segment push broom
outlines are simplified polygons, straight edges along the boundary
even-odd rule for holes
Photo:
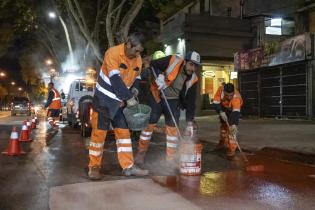
[[[251,172],[263,172],[264,170],[264,165],[252,165],[250,164],[248,159],[247,157],[241,148],[238,142],[236,134],[233,135],[233,136],[236,144],[240,152],[241,156],[242,157],[245,164],[245,170]],[[231,131],[230,126],[228,122],[226,122],[226,123],[228,127],[229,134],[231,134]]]

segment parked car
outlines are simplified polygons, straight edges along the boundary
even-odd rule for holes
[[[89,82],[85,79],[77,79],[71,83],[67,99],[66,108],[68,124],[73,127],[80,127],[82,136],[89,136],[91,132],[91,127],[90,118],[92,111],[92,103],[96,82]]]
[[[11,103],[11,116],[16,116],[18,114],[24,114],[28,116],[31,116],[32,110],[32,106],[29,99],[26,97],[13,97],[13,99]]]

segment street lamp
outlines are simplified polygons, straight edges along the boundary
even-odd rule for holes
[[[58,15],[58,17],[62,25],[65,32],[67,42],[69,50],[71,62],[73,65],[73,53],[71,44],[69,36],[68,30],[64,21],[60,15]],[[48,14],[49,18],[54,19],[57,17],[56,13],[51,11]]]
[[[16,84],[13,80],[11,83],[12,87],[13,86]]]
[[[53,63],[51,59],[47,59],[46,62],[47,65],[52,65]]]
[[[0,72],[0,77],[5,77],[7,75],[3,72]]]
[[[24,90],[20,87],[17,89],[20,91]]]

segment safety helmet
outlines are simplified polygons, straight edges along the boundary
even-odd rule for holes
[[[165,57],[165,53],[161,51],[155,51],[152,56],[152,59],[155,60]]]
[[[194,51],[192,51],[188,52],[185,56],[185,60],[187,61],[190,61],[197,65],[200,65],[201,63],[200,58],[200,54]]]

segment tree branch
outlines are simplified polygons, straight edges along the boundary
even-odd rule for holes
[[[124,40],[126,39],[130,28],[131,24],[139,12],[144,2],[144,0],[135,0],[132,6],[125,16],[124,17],[121,22],[120,27],[119,33],[121,37],[120,38]]]
[[[110,47],[114,46],[115,42],[114,44],[114,39],[112,29],[111,15],[112,13],[114,2],[114,0],[110,0],[109,3],[107,11],[106,20],[106,33],[108,41],[109,47]]]

